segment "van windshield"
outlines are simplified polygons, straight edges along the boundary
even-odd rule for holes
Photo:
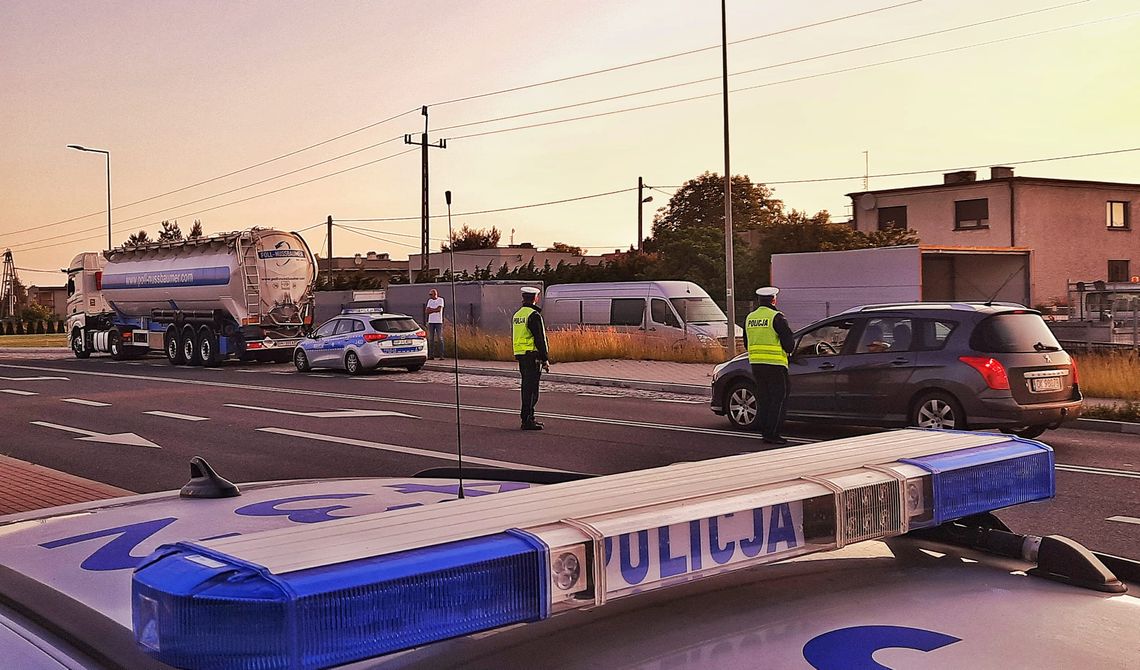
[[[684,322],[690,323],[726,322],[727,318],[723,312],[711,298],[705,297],[697,298],[671,298],[670,301]]]

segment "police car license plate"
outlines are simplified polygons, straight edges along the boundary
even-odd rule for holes
[[[408,340],[393,340],[391,343],[393,347],[403,347],[410,346],[414,344],[414,340]]]
[[[1049,392],[1053,392],[1062,390],[1062,377],[1049,377],[1047,378],[1037,378],[1031,380],[1031,390],[1036,393]]]

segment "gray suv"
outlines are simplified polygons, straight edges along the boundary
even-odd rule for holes
[[[812,324],[796,333],[796,347],[789,360],[790,390],[788,419],[864,425],[965,429],[997,428],[1031,438],[1080,415],[1082,403],[1075,362],[1061,347],[1037,311],[1006,303],[908,303],[862,306]],[[726,416],[735,427],[758,428],[756,391],[746,353],[714,368],[711,408],[714,413]]]

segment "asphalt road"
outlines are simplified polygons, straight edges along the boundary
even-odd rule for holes
[[[224,476],[236,482],[281,479],[359,476],[403,476],[431,467],[454,465],[456,448],[456,393],[451,374],[380,372],[354,378],[331,370],[299,375],[290,365],[232,364],[213,369],[169,366],[162,358],[126,363],[95,357],[86,361],[5,358],[0,365],[0,453],[139,492],[179,488],[187,479],[189,458],[202,455]],[[543,432],[519,431],[517,382],[513,379],[460,376],[462,449],[465,464],[557,469],[604,474],[765,449],[758,435],[731,430],[725,420],[710,413],[705,400],[687,396],[565,385],[544,385],[538,413],[547,426]],[[1140,436],[1059,429],[1039,438],[1054,447],[1058,466],[1056,499],[1003,511],[998,515],[1017,532],[1067,535],[1101,551],[1140,558]],[[829,440],[868,430],[790,423],[787,433],[799,441]]]

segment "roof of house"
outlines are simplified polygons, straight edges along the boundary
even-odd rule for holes
[[[848,193],[846,197],[855,198],[866,193],[875,194],[890,194],[945,189],[960,189],[975,186],[994,185],[1011,183],[1016,184],[1051,186],[1073,188],[1131,189],[1140,190],[1140,184],[1037,177],[1014,176],[1010,177],[951,183],[928,184],[896,188],[861,191]]]

